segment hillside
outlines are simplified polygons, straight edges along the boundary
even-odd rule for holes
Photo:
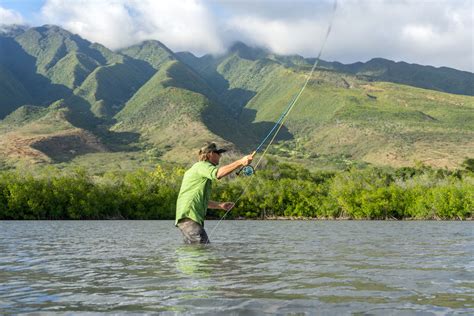
[[[378,82],[345,72],[341,73],[324,67],[317,70],[307,88],[285,124],[288,133],[282,133],[280,138],[288,140],[273,147],[271,153],[283,157],[308,161],[321,165],[326,162],[356,163],[360,161],[376,164],[399,166],[412,165],[419,162],[438,167],[454,168],[474,153],[474,98],[470,96],[455,95],[386,82]],[[202,63],[188,54],[177,54],[212,83],[224,82],[233,90],[250,97],[242,103],[242,107],[234,106],[239,122],[246,122],[255,135],[264,136],[269,127],[268,123],[276,121],[288,103],[298,92],[306,77],[306,67],[288,67],[288,60],[302,61],[295,57],[284,59],[273,56],[262,57],[262,49],[250,54],[251,48],[239,44],[231,49],[229,54],[222,58],[202,57]],[[223,92],[223,98],[229,96],[229,104],[233,97]]]
[[[150,40],[137,45],[132,46],[121,50],[119,52],[124,55],[128,56],[132,58],[146,62],[156,70],[158,70],[161,65],[169,61],[172,61],[177,59],[174,53],[162,43],[158,41],[154,41]]]
[[[457,94],[474,96],[474,79],[472,73],[452,69],[445,67],[436,68],[431,66],[424,66],[402,62],[395,62],[381,58],[375,58],[365,63],[360,62],[346,65],[337,62],[331,63],[324,63],[327,68],[356,75],[366,80],[373,81],[385,81],[404,84],[427,89]]]
[[[79,164],[91,168],[135,168],[156,163],[160,160],[187,163],[195,159],[195,152],[205,141],[214,140],[238,152],[249,152],[257,146],[301,87],[314,60],[295,55],[287,56],[276,55],[264,49],[235,43],[225,55],[197,57],[187,52],[174,53],[160,41],[148,41],[114,52],[99,44],[90,42],[56,26],[44,26],[32,28],[20,27],[10,29],[0,35],[0,167],[13,167],[24,162],[47,164],[54,163],[65,167]],[[302,163],[311,169],[324,168],[332,169],[364,164],[406,166],[422,163],[438,167],[457,168],[467,157],[474,157],[474,74],[443,67],[437,68],[375,58],[365,63],[345,64],[321,61],[311,80],[269,152],[280,160]]]
[[[112,129],[116,131],[130,131],[140,133],[142,139],[152,144],[156,152],[162,154],[163,158],[183,162],[193,159],[195,153],[183,156],[183,152],[189,152],[189,148],[198,148],[210,138],[231,148],[242,139],[242,128],[237,121],[228,116],[226,112],[216,103],[216,94],[199,75],[178,60],[173,60],[161,65],[160,70],[145,84],[144,84],[115,117],[117,122]]]
[[[30,163],[48,163],[66,161],[77,155],[96,152],[102,152],[106,151],[106,147],[90,132],[72,125],[68,119],[70,111],[63,101],[58,101],[47,108],[35,106],[22,106],[10,114],[0,122],[0,146],[2,149],[0,152],[0,158],[13,164],[18,160],[23,160]]]

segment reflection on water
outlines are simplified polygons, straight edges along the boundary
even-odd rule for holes
[[[183,245],[176,247],[176,265],[177,271],[182,273],[191,277],[201,277],[199,278],[208,277],[211,275],[210,264],[212,253],[212,248],[206,245]]]
[[[473,224],[468,222],[387,222],[247,221],[223,221],[216,231],[211,245],[183,245],[180,234],[171,221],[110,221],[64,222],[32,221],[28,222],[0,222],[0,310],[5,313],[52,312],[178,312],[235,314],[340,313],[357,313],[384,314],[388,312],[441,314],[452,313],[474,314],[474,266],[472,258],[474,251]],[[209,221],[205,224],[211,229],[216,222]]]

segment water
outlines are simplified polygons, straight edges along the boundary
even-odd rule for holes
[[[211,237],[212,245],[204,246],[183,246],[180,234],[171,221],[30,221],[26,222],[0,222],[0,313],[25,313],[34,312],[75,314],[79,312],[104,313],[150,313],[243,314],[348,314],[352,313],[375,314],[474,314],[474,235],[472,222],[286,221],[223,221]],[[217,222],[208,220],[206,227],[209,232]]]

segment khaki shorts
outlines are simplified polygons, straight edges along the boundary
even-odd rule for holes
[[[203,227],[199,224],[188,218],[183,218],[178,223],[178,227],[183,235],[183,239],[186,244],[205,244],[210,243],[206,232]]]

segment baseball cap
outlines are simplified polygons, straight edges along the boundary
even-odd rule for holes
[[[219,154],[226,152],[227,150],[222,148],[218,149],[217,145],[213,142],[206,144],[205,146],[200,149],[199,154],[204,154],[212,152],[215,152]]]

